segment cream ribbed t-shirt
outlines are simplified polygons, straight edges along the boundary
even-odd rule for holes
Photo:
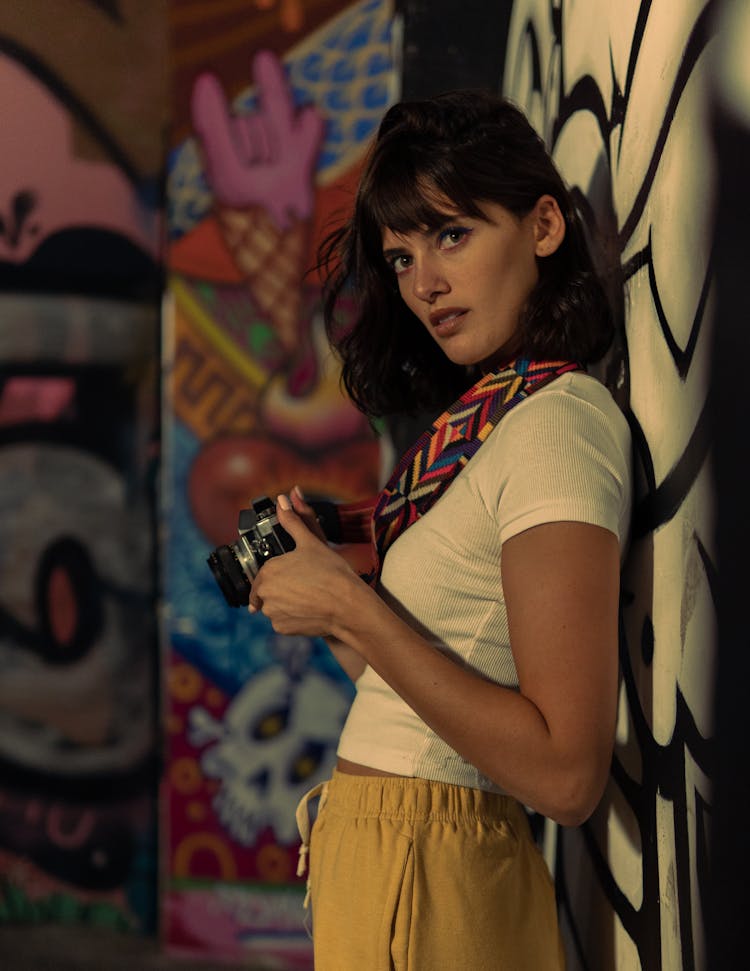
[[[512,408],[434,506],[395,541],[384,559],[380,593],[394,611],[439,649],[502,686],[519,687],[509,635],[501,577],[502,543],[521,531],[542,523],[567,520],[600,525],[616,534],[623,550],[628,536],[631,501],[631,442],[628,424],[606,388],[592,376],[577,371],[558,378]],[[494,791],[499,788],[448,746],[369,666],[357,680],[357,691],[337,749],[340,757],[385,771]]]

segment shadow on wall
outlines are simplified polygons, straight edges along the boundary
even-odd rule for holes
[[[748,570],[747,557],[750,540],[747,494],[748,473],[744,431],[750,420],[750,407],[746,392],[746,364],[750,350],[747,228],[750,223],[750,207],[747,194],[747,173],[750,169],[750,86],[745,68],[750,35],[750,9],[740,0],[723,3],[723,27],[714,96],[714,133],[719,175],[716,227],[717,307],[712,373],[714,451],[717,500],[717,541],[720,569],[718,588],[719,616],[719,648],[716,685],[716,787],[709,894],[709,929],[708,966],[714,971],[732,971],[747,959],[747,874],[750,867],[750,833],[747,822],[750,805],[750,782],[746,768],[750,759],[750,708],[746,699],[750,670],[747,629]]]

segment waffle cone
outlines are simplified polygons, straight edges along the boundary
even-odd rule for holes
[[[258,307],[272,322],[281,343],[290,352],[297,346],[302,298],[302,283],[307,247],[308,221],[296,221],[288,229],[280,230],[266,209],[260,205],[242,209],[220,208],[217,213],[219,225],[237,266],[249,283],[251,293]]]

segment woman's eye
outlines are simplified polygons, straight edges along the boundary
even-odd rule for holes
[[[470,233],[470,229],[454,226],[442,230],[439,236],[439,244],[441,248],[445,249],[454,247],[460,244],[466,237]]]
[[[406,270],[411,266],[411,257],[405,254],[401,254],[391,257],[389,260],[391,267],[397,275],[404,272]]]

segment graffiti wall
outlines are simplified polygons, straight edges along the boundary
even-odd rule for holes
[[[379,485],[384,444],[341,392],[338,369],[323,332],[316,252],[328,226],[351,204],[358,170],[380,116],[394,98],[393,11],[385,0],[304,4],[288,0],[258,1],[237,6],[173,2],[170,11],[174,73],[173,140],[168,166],[169,272],[165,366],[165,714],[167,753],[163,801],[164,937],[170,950],[235,958],[259,955],[289,967],[311,967],[311,945],[303,924],[302,883],[296,876],[298,844],[294,810],[302,794],[331,773],[338,735],[351,699],[351,686],[322,642],[274,635],[265,618],[229,605],[206,561],[212,550],[238,543],[238,514],[257,496],[275,496],[298,483],[307,496],[346,501],[373,494]]]
[[[514,0],[505,60],[504,90],[528,111],[570,184],[575,187],[591,232],[602,245],[614,295],[620,294],[624,340],[603,374],[628,414],[634,436],[637,488],[632,544],[625,568],[621,654],[621,693],[615,757],[606,796],[593,818],[583,827],[558,833],[557,874],[572,969],[599,971],[610,969],[696,969],[705,967],[705,928],[713,770],[712,707],[716,643],[716,578],[707,407],[713,279],[712,245],[713,161],[705,107],[714,37],[713,3],[614,3]]]
[[[80,2],[61,13],[59,5],[35,0],[3,3],[0,13],[0,113],[3,119],[3,161],[0,180],[0,710],[0,921],[87,922],[126,928],[150,929],[155,916],[155,698],[156,658],[153,470],[158,429],[159,178],[164,99],[160,69],[152,54],[164,44],[163,6],[131,2]]]

